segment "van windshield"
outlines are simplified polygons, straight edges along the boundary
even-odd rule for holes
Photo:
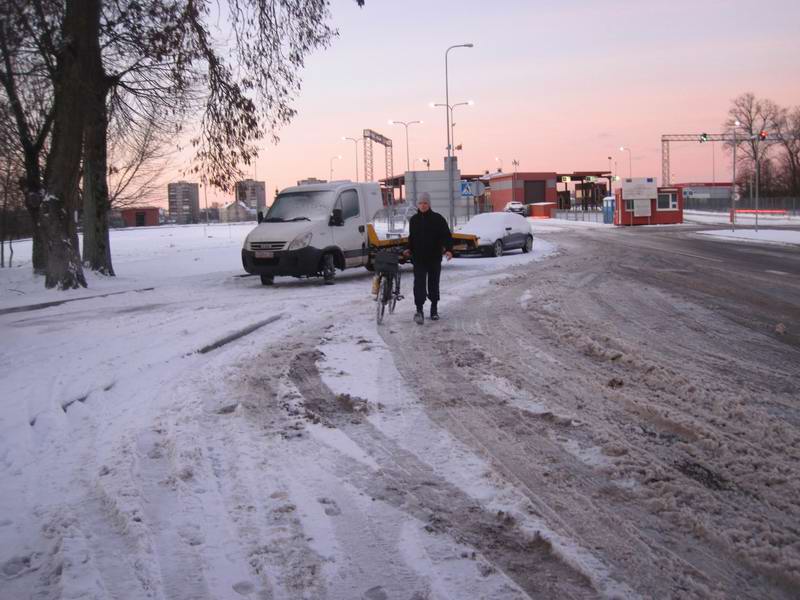
[[[330,191],[304,191],[279,194],[271,206],[264,220],[266,222],[282,222],[304,220],[314,220],[328,218],[332,209],[334,194]]]

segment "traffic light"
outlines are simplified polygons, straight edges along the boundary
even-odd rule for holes
[[[768,136],[768,132],[765,130],[761,130],[759,134],[759,139],[762,141],[766,140]]]
[[[699,142],[702,143],[707,142],[708,140],[708,134],[706,133],[701,133],[699,137]]]

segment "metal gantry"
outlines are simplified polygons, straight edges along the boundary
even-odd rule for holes
[[[717,134],[695,133],[697,134],[666,134],[661,136],[662,152],[662,181],[665,186],[671,184],[670,160],[670,142],[727,142],[738,143],[746,141],[750,139],[750,135],[746,134],[739,136],[734,136],[733,133]],[[774,136],[767,136],[764,140],[775,140]]]
[[[389,138],[370,129],[363,129],[364,152],[365,172],[365,181],[373,181],[374,171],[373,141],[382,145],[385,147],[385,159],[386,179],[392,177],[393,173],[393,161],[392,140]]]

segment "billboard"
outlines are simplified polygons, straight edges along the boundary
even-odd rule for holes
[[[653,177],[642,177],[640,178],[627,178],[622,180],[622,195],[625,200],[648,200],[657,198],[657,178]]]

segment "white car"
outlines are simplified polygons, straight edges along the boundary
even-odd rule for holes
[[[492,212],[478,214],[474,216],[464,225],[455,229],[460,233],[470,234],[478,236],[478,243],[477,250],[483,254],[497,257],[502,255],[505,250],[520,248],[524,254],[532,251],[534,238],[529,222],[523,217],[517,214],[509,212]]]
[[[526,217],[527,211],[527,206],[520,202],[516,201],[511,201],[506,204],[504,208],[504,212],[510,212],[518,214]]]

